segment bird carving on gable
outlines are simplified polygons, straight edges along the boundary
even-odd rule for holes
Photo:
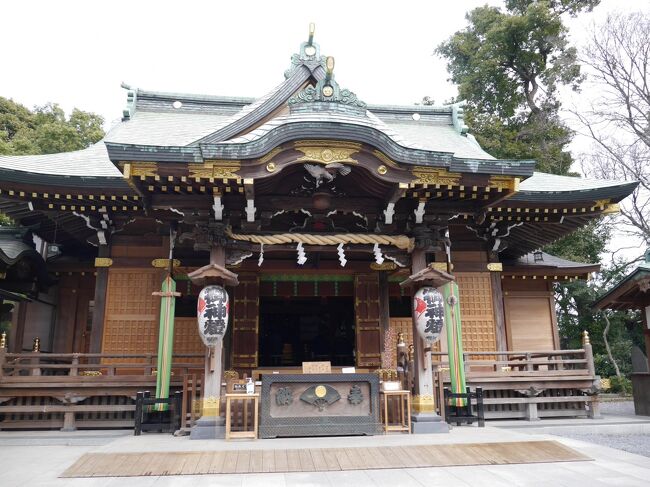
[[[339,173],[343,176],[347,175],[351,172],[351,168],[340,163],[328,163],[324,166],[315,164],[304,164],[304,167],[311,176],[315,178],[316,182],[316,189],[324,182],[332,182]]]

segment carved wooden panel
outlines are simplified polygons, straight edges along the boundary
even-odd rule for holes
[[[234,290],[234,304],[232,314],[232,367],[239,369],[250,369],[258,367],[259,311],[259,279],[257,275],[251,274],[239,274],[239,284]]]
[[[381,367],[381,343],[383,339],[380,324],[379,287],[378,276],[375,272],[374,274],[358,275],[355,279],[355,306],[356,328],[356,343],[357,367]]]
[[[459,289],[462,326],[463,347],[465,352],[476,351],[492,351],[497,350],[496,335],[490,273],[481,272],[455,273]]]
[[[151,294],[155,291],[159,291],[161,283],[161,274],[159,270],[151,269],[110,269],[109,273],[107,293],[106,314],[102,344],[102,353],[157,353],[157,342],[160,298]]]

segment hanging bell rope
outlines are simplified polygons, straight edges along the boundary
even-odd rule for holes
[[[269,245],[273,245],[295,243],[301,243],[304,245],[327,245],[350,244],[390,245],[411,252],[413,249],[414,243],[413,239],[403,235],[392,236],[372,234],[338,234],[328,235],[296,233],[289,233],[269,235],[243,234],[235,234],[229,229],[226,234],[234,240],[247,241],[260,244]]]

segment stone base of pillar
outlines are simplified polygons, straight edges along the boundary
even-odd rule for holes
[[[225,438],[225,418],[220,416],[202,416],[191,429],[190,434],[190,440],[216,439],[221,439]]]
[[[445,422],[442,419],[437,413],[429,413],[414,413],[411,417],[411,427],[413,435],[415,434],[449,433],[449,425]]]

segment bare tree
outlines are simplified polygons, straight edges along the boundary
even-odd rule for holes
[[[593,141],[593,150],[583,160],[583,172],[595,177],[640,182],[636,191],[621,207],[621,221],[625,233],[638,237],[650,246],[650,14],[638,12],[630,14],[617,14],[609,16],[604,24],[593,28],[589,44],[582,57],[582,62],[587,68],[587,77],[599,90],[602,95],[591,103],[591,110],[575,113],[583,128],[581,132]]]

